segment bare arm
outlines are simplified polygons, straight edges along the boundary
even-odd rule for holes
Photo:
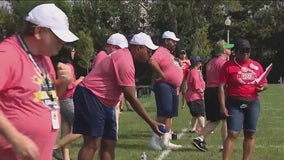
[[[145,110],[142,105],[136,97],[135,94],[135,87],[121,87],[122,90],[126,99],[137,113],[137,114],[145,120],[156,134],[160,135],[164,134],[163,133],[159,131],[158,127],[164,124],[162,124],[153,120],[152,119]]]
[[[157,79],[161,79],[164,78],[164,74],[159,65],[157,62],[151,60],[150,59],[149,64],[154,72],[158,74],[159,78]]]
[[[66,64],[59,62],[57,66],[57,72],[58,78],[55,84],[56,85],[56,89],[58,97],[59,97],[65,92],[68,85],[71,82],[72,78],[72,72],[71,70]]]
[[[256,87],[256,91],[259,92],[261,92],[267,89],[268,87],[267,83],[263,83],[265,84],[262,84]]]
[[[225,103],[225,85],[224,83],[220,83],[219,85],[218,92],[220,107],[220,111],[223,116],[227,117],[229,116]]]
[[[29,138],[21,133],[13,126],[2,112],[1,110],[0,113],[0,135],[2,135],[6,140],[12,144],[14,150],[18,156],[25,160],[35,160],[38,156],[38,149],[35,143]]]
[[[80,76],[75,82],[75,85],[78,85],[84,78],[84,76]]]

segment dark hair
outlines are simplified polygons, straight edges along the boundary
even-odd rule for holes
[[[23,28],[21,32],[21,34],[28,35],[33,35],[34,33],[34,31],[36,24],[34,24],[30,22],[26,22],[26,23]]]
[[[186,51],[187,50],[180,50],[179,55],[183,54],[187,54]]]
[[[72,63],[73,61],[72,57],[71,56],[72,49],[75,47],[72,46],[67,44],[65,45],[61,48],[61,49],[58,54],[59,57],[59,61],[65,63]]]

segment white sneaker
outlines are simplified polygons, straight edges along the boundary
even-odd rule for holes
[[[221,153],[223,150],[223,146],[222,144],[219,150]]]
[[[154,133],[153,134],[153,135],[149,143],[149,147],[152,149],[157,150],[162,150],[162,147],[160,145],[160,137]]]
[[[174,143],[169,142],[168,149],[170,149],[174,150],[182,148],[182,145],[172,144]]]
[[[173,150],[178,149],[182,147],[182,145],[177,145],[170,142],[171,136],[171,134],[169,133],[165,133],[162,137],[161,144],[159,145],[163,148],[161,149],[171,149]]]
[[[167,132],[168,133],[164,133],[164,135],[162,135],[160,143],[160,145],[162,148],[163,149],[168,149],[169,144],[171,137],[171,133]]]

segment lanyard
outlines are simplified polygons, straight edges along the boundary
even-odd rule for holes
[[[24,41],[22,37],[20,36],[22,35],[17,34],[17,38],[19,41],[21,45],[21,46],[27,54],[30,60],[31,61],[38,72],[42,74],[41,75],[44,80],[43,82],[44,82],[47,87],[47,88],[46,92],[51,101],[54,101],[54,98],[51,92],[50,92],[52,89],[52,85],[50,84],[48,79],[46,66],[41,56],[41,61],[42,67],[44,71],[44,74],[33,57],[30,51]]]

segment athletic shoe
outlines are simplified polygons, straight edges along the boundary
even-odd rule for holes
[[[223,150],[223,146],[221,146],[219,151],[222,152]]]
[[[160,145],[160,137],[154,133],[153,134],[153,135],[149,143],[149,147],[152,149],[157,150],[162,150],[162,147]]]
[[[182,145],[172,144],[174,143],[169,142],[168,149],[174,150],[182,148]]]
[[[198,137],[194,139],[193,140],[192,144],[198,149],[201,151],[205,152],[208,151],[208,150],[205,144],[205,141],[201,141]]]
[[[172,131],[171,134],[171,139],[173,140],[177,140],[177,134],[176,133]]]
[[[53,149],[53,157],[58,160],[63,160],[64,158],[63,159],[63,154],[61,150],[62,149]]]
[[[197,133],[197,131],[195,130],[189,130],[189,133]]]

